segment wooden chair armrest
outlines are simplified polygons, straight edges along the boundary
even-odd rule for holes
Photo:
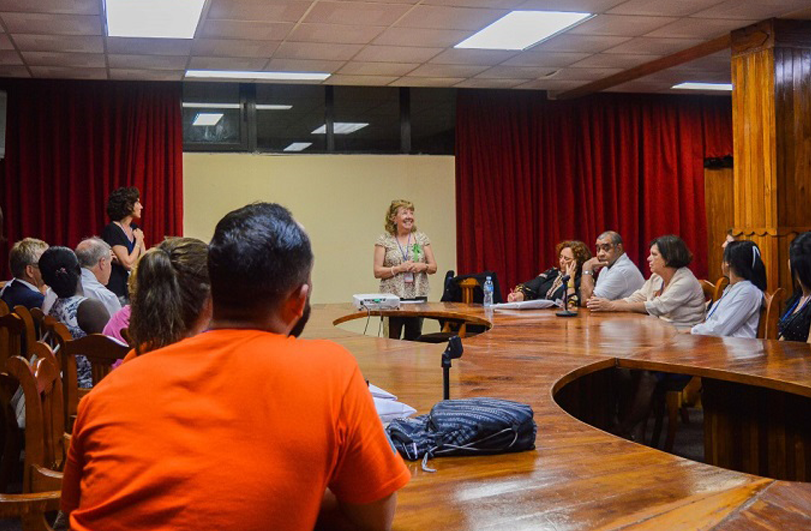
[[[31,471],[31,489],[35,492],[39,492],[56,491],[61,490],[63,476],[62,472],[57,471],[37,465],[34,465]]]
[[[59,510],[59,505],[61,492],[57,491],[25,494],[0,494],[0,518],[20,518],[23,522],[23,529],[27,531],[53,531],[44,518],[44,513]]]

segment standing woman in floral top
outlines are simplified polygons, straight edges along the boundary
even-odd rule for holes
[[[380,279],[380,292],[393,294],[405,300],[427,300],[429,289],[428,275],[436,273],[437,266],[428,237],[423,233],[417,231],[414,215],[415,206],[408,200],[393,200],[386,214],[385,221],[386,234],[380,235],[375,243],[374,266],[374,277]],[[413,340],[421,335],[422,319],[414,317],[390,317],[389,322],[389,338],[400,339],[404,327],[406,331],[402,339]]]

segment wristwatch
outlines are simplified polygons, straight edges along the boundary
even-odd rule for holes
[[[593,276],[594,274],[594,272],[590,270],[583,270],[582,273],[582,275],[589,275]]]

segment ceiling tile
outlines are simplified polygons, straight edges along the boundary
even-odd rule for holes
[[[460,42],[470,36],[470,32],[463,30],[444,30],[417,28],[391,27],[382,32],[375,40],[373,44],[380,45],[407,46],[438,47],[452,47]]]
[[[420,5],[410,10],[396,25],[400,27],[430,28],[441,29],[465,30],[478,31],[507,14],[508,10],[478,9]]]
[[[567,31],[566,34],[577,35],[604,35],[627,36],[636,36],[644,34],[678,20],[677,18],[671,17],[633,16],[611,15],[598,15],[582,23]]]
[[[52,51],[86,53],[104,53],[104,48],[103,37],[99,36],[67,36],[45,35],[14,34],[14,42],[21,51]]]
[[[15,78],[27,78],[31,77],[29,72],[27,68],[23,66],[19,66],[11,65],[6,66],[0,65],[0,77]]]
[[[507,89],[512,88],[530,81],[529,79],[497,79],[476,78],[472,79],[468,79],[453,86],[459,88],[480,88],[503,89]]]
[[[281,43],[277,41],[236,40],[226,39],[205,39],[201,38],[194,40],[192,47],[192,54],[203,56],[226,57],[260,57],[269,58]]]
[[[655,60],[661,56],[650,55],[628,54],[595,54],[583,60],[575,63],[571,66],[578,67],[612,67],[626,69],[633,68]]]
[[[700,19],[692,18],[683,18],[645,35],[651,37],[684,38],[711,39],[725,34],[759,21],[757,20]]]
[[[572,52],[597,53],[601,52],[606,49],[616,46],[630,39],[632,37],[578,35],[563,34],[554,37],[532,48],[533,51],[549,51]]]
[[[192,44],[192,40],[174,39],[157,39],[137,38],[107,37],[107,53],[128,54],[165,55],[190,55]]]
[[[0,51],[0,65],[6,66],[23,65],[23,61],[20,56],[16,51],[10,50]]]
[[[371,86],[385,86],[398,79],[398,76],[366,76],[344,75],[337,74],[330,77],[325,83],[329,85]]]
[[[657,93],[669,89],[671,85],[658,82],[652,82],[639,80],[635,80],[608,89],[608,92],[644,93]]]
[[[358,44],[368,44],[386,28],[379,26],[352,25],[314,24],[301,24],[295,28],[291,34],[287,37],[287,41],[300,42],[314,42],[335,43]]]
[[[419,66],[421,66],[417,63],[397,63],[375,62],[366,62],[352,61],[345,64],[339,71],[340,75],[370,76],[402,76],[407,74]]]
[[[268,61],[264,58],[247,58],[207,57],[193,56],[189,62],[188,69],[198,70],[223,70],[246,71],[257,71],[262,70]]]
[[[100,16],[67,15],[31,13],[15,13],[6,12],[0,13],[0,17],[6,23],[7,32],[12,33],[66,35],[102,35],[102,26]]]
[[[100,4],[99,0],[0,0],[0,11],[7,12],[31,12],[57,14],[96,15],[100,14]]]
[[[473,65],[479,65],[486,66],[498,64],[515,56],[517,52],[496,50],[458,49],[450,49],[441,53],[430,60],[431,63],[442,64]]]
[[[116,69],[110,68],[110,79],[125,80],[143,80],[166,81],[180,81],[184,78],[185,70],[174,71],[168,70],[154,70],[132,69]]]
[[[369,45],[364,48],[352,59],[357,61],[380,62],[401,62],[422,63],[427,61],[442,51],[442,48],[414,47],[380,46]]]
[[[186,56],[167,56],[169,55],[158,56],[154,55],[150,56],[137,55],[115,54],[111,54],[107,57],[110,69],[143,70],[178,70],[185,71],[189,58]]]
[[[15,48],[8,35],[4,34],[0,34],[0,50],[14,50]],[[16,43],[16,38],[15,41]]]
[[[304,18],[303,23],[321,23],[355,25],[388,26],[392,24],[408,11],[411,7],[406,5],[351,2],[318,1]]]
[[[266,70],[271,71],[304,72],[336,72],[345,64],[344,61],[318,60],[288,59],[275,58],[270,60],[266,66]]]
[[[594,13],[603,13],[615,6],[623,3],[626,0],[527,0],[519,6],[519,9],[526,10],[549,10],[570,11]]]
[[[481,72],[487,69],[487,66],[446,65],[433,64],[426,64],[417,68],[408,74],[409,76],[424,77],[472,77]]]
[[[274,54],[274,58],[309,59],[346,60],[351,59],[362,47],[361,45],[349,44],[302,43],[285,42],[281,44]]]
[[[443,77],[439,78],[407,77],[402,77],[390,84],[392,86],[421,87],[449,87],[465,80],[463,78],[449,78]]]
[[[522,79],[529,80],[543,77],[557,71],[553,68],[529,67],[519,67],[499,65],[491,68],[479,74],[477,78],[502,78]]]
[[[212,0],[207,16],[207,20],[214,19],[224,19],[254,22],[288,22],[293,23],[298,22],[311,6],[312,2],[308,1],[293,1],[275,0],[271,2],[264,0]]]
[[[39,78],[77,79],[96,79],[98,80],[107,79],[107,70],[99,68],[80,68],[68,67],[46,66],[33,66],[29,68],[34,77]]]
[[[565,67],[591,56],[589,53],[558,52],[535,51],[530,50],[521,53],[501,64],[508,66],[526,66],[549,67]]]
[[[281,23],[223,20],[209,20],[203,22],[202,29],[198,28],[198,36],[209,38],[260,40],[279,41],[284,39],[294,27],[294,24],[288,23]]]
[[[49,52],[22,52],[26,63],[30,66],[78,67],[83,68],[106,68],[105,56],[102,54],[67,53]]]
[[[608,11],[611,14],[636,15],[649,15],[672,16],[681,17],[690,15],[717,4],[724,0],[680,0],[676,1],[670,0],[629,0]]]
[[[789,14],[799,9],[806,8],[809,4],[808,0],[728,0],[707,9],[694,14],[695,17],[752,20],[762,20]]]
[[[681,39],[642,37],[637,37],[633,39],[603,51],[606,54],[648,54],[662,56],[670,55],[705,42],[701,39]]]

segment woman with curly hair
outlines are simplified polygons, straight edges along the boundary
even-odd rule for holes
[[[111,246],[114,256],[111,275],[107,288],[117,295],[122,301],[126,302],[128,298],[127,287],[127,281],[130,271],[138,260],[146,251],[143,232],[132,220],[136,219],[140,220],[143,207],[140,201],[140,194],[138,189],[134,187],[125,187],[115,190],[109,197],[106,209],[111,222],[105,227],[102,233],[102,239]]]
[[[568,293],[569,307],[580,306],[580,285],[582,266],[592,256],[587,246],[581,241],[572,240],[560,242],[556,247],[556,253],[558,257],[558,268],[552,267],[533,279],[515,287],[508,296],[508,302],[514,302],[539,299],[558,300],[564,299],[564,295]]]

